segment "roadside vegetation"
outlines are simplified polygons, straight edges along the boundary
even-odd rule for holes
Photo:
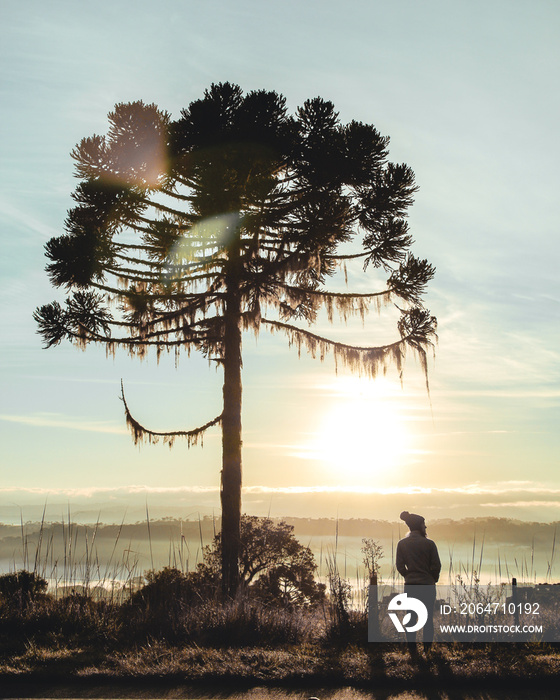
[[[242,521],[242,551],[240,563],[241,588],[234,598],[223,597],[220,584],[221,534],[216,535],[212,544],[204,548],[203,561],[191,572],[172,566],[147,571],[142,578],[131,577],[119,586],[87,580],[79,583],[76,576],[65,576],[65,586],[49,588],[49,582],[38,573],[24,570],[0,576],[0,620],[2,624],[1,644],[3,649],[23,647],[30,642],[42,644],[102,644],[106,646],[128,647],[156,640],[214,645],[272,643],[301,642],[313,636],[318,628],[323,627],[328,606],[324,585],[315,579],[316,565],[312,552],[295,538],[292,525],[267,519],[245,516]]]
[[[435,645],[432,655],[412,661],[402,643],[367,644],[367,583],[357,595],[337,569],[335,555],[327,557],[327,586],[316,579],[316,563],[311,550],[295,538],[292,525],[263,518],[245,516],[242,521],[240,577],[242,584],[234,598],[224,598],[220,586],[221,537],[219,533],[203,552],[203,560],[191,572],[172,566],[147,571],[141,579],[133,577],[122,586],[75,585],[56,588],[37,572],[22,570],[0,576],[0,675],[4,678],[49,676],[54,678],[172,676],[193,680],[299,683],[313,680],[331,684],[366,685],[371,681],[405,683],[413,679],[434,677],[465,680],[534,677],[551,678],[560,671],[560,656],[554,646],[536,644],[516,645]],[[364,539],[362,552],[366,578],[376,575],[383,551],[373,539]]]

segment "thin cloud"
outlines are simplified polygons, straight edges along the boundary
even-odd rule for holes
[[[120,496],[144,494],[171,494],[175,495],[190,494],[220,493],[218,487],[191,486],[185,487],[155,487],[144,485],[132,485],[123,487],[99,487],[65,488],[30,487],[25,488],[17,487],[0,488],[0,496],[12,496],[16,494],[24,494],[38,496],[54,496],[72,498],[92,498],[98,496],[116,497]]]
[[[0,420],[39,427],[43,427],[75,430],[89,432],[116,434],[123,435],[129,433],[125,428],[116,426],[101,422],[74,421],[64,417],[58,417],[55,415],[12,415],[0,414]]]
[[[296,495],[301,494],[366,494],[387,496],[392,495],[419,495],[432,496],[452,494],[456,495],[477,496],[491,495],[496,496],[510,496],[514,494],[529,494],[534,497],[540,495],[548,497],[560,494],[560,488],[550,488],[542,486],[526,487],[521,484],[517,486],[506,483],[494,486],[483,486],[479,484],[470,484],[454,487],[429,487],[410,485],[400,487],[378,488],[337,485],[328,486],[318,485],[288,486],[274,487],[262,485],[245,486],[242,491],[247,495],[270,494]],[[14,487],[0,488],[0,495],[19,493],[26,493],[36,495],[80,496],[89,497],[97,495],[175,494],[219,493],[219,488],[211,486],[177,486],[159,487],[138,484],[119,487],[48,488],[44,487],[34,487],[24,488]],[[515,503],[530,503],[530,501],[515,501]],[[540,501],[534,503],[553,503]],[[509,505],[507,502],[498,505]]]
[[[560,508],[560,501],[548,501],[534,500],[532,501],[523,501],[501,502],[493,503],[495,502],[481,503],[481,507],[499,508],[510,507],[516,508],[539,507],[549,507]]]
[[[482,389],[462,390],[442,390],[438,389],[437,394],[439,398],[472,397],[512,398],[560,398],[560,389],[541,389],[541,388],[517,390],[499,389]]]
[[[42,221],[31,215],[26,211],[21,210],[0,197],[0,212],[8,219],[23,225],[24,228],[46,240],[61,233],[52,226],[47,225]]]

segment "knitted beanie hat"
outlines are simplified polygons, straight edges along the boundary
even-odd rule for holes
[[[404,521],[407,525],[411,531],[416,530],[420,530],[425,523],[425,518],[417,514],[412,514],[407,511],[403,511],[400,515],[400,519]]]

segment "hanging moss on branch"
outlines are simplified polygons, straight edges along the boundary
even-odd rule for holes
[[[135,445],[142,443],[145,439],[151,444],[157,444],[162,437],[164,442],[171,448],[172,448],[176,438],[186,438],[188,447],[196,445],[200,442],[203,447],[204,432],[209,428],[220,424],[222,416],[220,415],[200,427],[187,431],[174,431],[158,432],[146,428],[135,419],[130,412],[125,396],[123,383],[121,380],[121,399],[124,405],[125,410],[126,422],[131,431]]]

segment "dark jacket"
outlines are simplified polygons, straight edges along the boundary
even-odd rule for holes
[[[398,542],[396,553],[396,567],[398,571],[405,579],[405,584],[414,585],[434,584],[438,581],[441,568],[441,564],[436,545],[433,541],[423,536],[419,531],[414,530]]]

